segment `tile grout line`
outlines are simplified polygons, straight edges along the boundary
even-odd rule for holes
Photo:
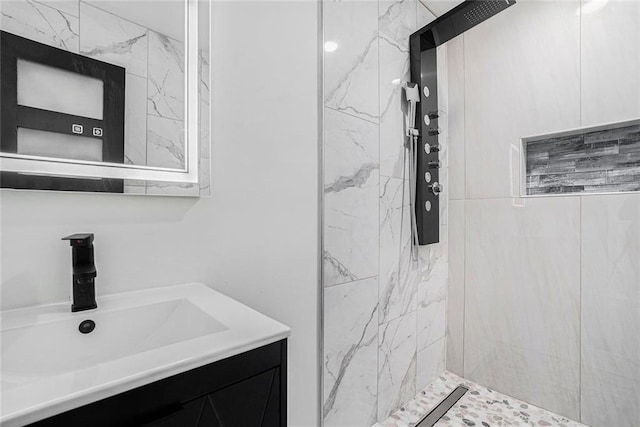
[[[316,186],[318,193],[317,199],[318,203],[318,220],[317,229],[318,247],[317,260],[318,288],[317,292],[318,300],[318,311],[317,315],[318,329],[318,373],[318,383],[319,387],[317,400],[318,404],[317,417],[319,426],[324,427],[324,405],[325,401],[324,392],[325,380],[324,376],[325,372],[324,359],[326,350],[325,341],[326,336],[325,325],[326,318],[325,313],[324,262],[323,254],[324,250],[325,201],[324,186],[325,160],[325,120],[324,99],[324,69],[325,63],[324,48],[324,4],[322,0],[318,0],[317,10],[318,16],[318,37],[319,41],[317,70],[318,74],[318,93],[317,107],[318,123],[317,127],[318,137],[318,169]],[[212,86],[210,78],[210,88]],[[211,64],[211,56],[209,59]]]
[[[579,239],[580,243],[579,256],[579,278],[578,325],[578,348],[579,349],[578,358],[578,421],[582,421],[582,285],[583,279],[582,275],[583,255],[583,196],[579,197],[580,204],[579,215]],[[582,111],[583,100],[582,95],[583,80],[582,71],[582,26],[583,16],[580,12],[579,19],[579,54],[578,58],[579,66],[579,119],[580,127],[583,128]],[[580,10],[582,7],[582,0],[580,0]]]
[[[416,295],[415,326],[414,324],[415,330],[414,336],[415,344],[415,351],[414,355],[416,362],[414,378],[414,395],[418,393],[418,340],[419,323],[418,308],[420,304],[418,296],[419,293],[417,283],[416,284]],[[418,18],[419,4],[420,0],[415,0],[415,24],[414,29],[418,29]],[[405,207],[401,200],[400,219],[401,223],[404,219],[404,211]],[[409,81],[411,81],[411,66],[410,49],[408,53],[409,55]],[[410,257],[407,273],[407,275],[412,267],[411,251],[410,249],[409,257]],[[413,246],[413,229],[409,233],[411,237],[409,240],[411,246]],[[403,194],[405,190],[405,183],[403,178],[402,180],[401,186]],[[403,147],[403,168],[407,167],[404,159],[405,150]],[[411,194],[411,178],[409,178],[409,193]],[[402,232],[400,238],[400,245],[402,248]],[[404,136],[402,139],[402,146],[404,146]],[[402,402],[403,407],[408,402]],[[402,98],[402,89],[399,94]],[[410,211],[409,213],[410,217],[412,214]],[[411,196],[410,197],[410,204],[411,206]],[[417,255],[419,259],[419,254],[417,254]],[[398,273],[398,279],[400,278]]]
[[[344,114],[349,116],[366,122],[374,125],[379,126],[379,122],[380,118],[378,117],[377,116],[378,122],[375,122],[369,119],[367,119],[349,112],[340,110],[330,106],[323,103],[323,107],[331,110],[335,112]]]
[[[579,240],[580,244],[579,253],[579,289],[578,312],[578,345],[579,349],[578,358],[578,421],[582,422],[582,289],[583,275],[582,271],[583,259],[583,197],[578,198],[580,202],[579,217]]]
[[[467,273],[466,269],[467,253],[467,227],[466,223],[467,209],[466,200],[467,196],[466,191],[466,166],[467,162],[466,158],[467,154],[466,145],[466,83],[465,44],[465,37],[463,33],[462,38],[462,54],[463,80],[462,84],[463,98],[463,141],[463,183],[464,185],[463,198],[463,270],[462,292],[463,298],[462,304],[463,308],[462,315],[462,355],[461,373],[464,378],[465,375],[465,345],[466,323],[466,289]]]
[[[380,369],[380,308],[380,226],[380,212],[381,206],[380,187],[381,183],[380,176],[381,142],[380,133],[380,59],[380,35],[379,28],[380,6],[380,0],[375,3],[377,8],[376,25],[377,61],[376,73],[377,83],[377,95],[376,99],[378,107],[377,109],[378,119],[378,123],[376,124],[378,145],[378,189],[377,193],[378,197],[378,219],[377,224],[378,246],[378,278],[376,290],[377,292],[377,313],[378,317],[376,320],[376,362],[375,380],[376,386],[375,411],[374,421],[379,421],[380,395],[379,375]]]
[[[378,275],[373,275],[365,277],[338,283],[327,285],[323,284],[323,288],[325,289],[332,288],[345,285],[352,284],[357,282],[361,282],[367,280],[373,279],[378,277]]]

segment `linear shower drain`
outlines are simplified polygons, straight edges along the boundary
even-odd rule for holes
[[[459,385],[444,399],[417,423],[415,427],[431,427],[435,425],[456,403],[470,389],[466,387]]]

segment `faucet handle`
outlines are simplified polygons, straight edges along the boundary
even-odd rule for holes
[[[93,243],[94,237],[94,233],[77,233],[62,238],[61,240],[70,240],[70,246],[75,247],[91,247]]]

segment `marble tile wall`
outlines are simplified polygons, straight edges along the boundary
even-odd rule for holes
[[[578,14],[585,1],[521,2],[447,44],[449,89],[449,169],[451,190],[449,208],[449,276],[447,324],[447,369],[500,391],[593,426],[637,426],[640,383],[639,355],[640,272],[637,261],[640,257],[640,200],[635,194],[521,198],[519,194],[519,138],[640,118],[640,101],[637,88],[640,71],[640,5],[636,2],[611,0],[599,13]],[[604,28],[620,28],[611,34]],[[609,173],[624,173],[615,167]]]
[[[404,109],[400,81],[409,79],[408,39],[411,33],[435,17],[417,0],[343,1],[324,0],[323,5],[324,41],[337,42],[337,50],[324,53],[324,221],[323,226],[324,336],[324,426],[367,426],[384,419],[415,394],[417,388],[435,379],[444,371],[447,268],[447,214],[442,215],[441,244],[421,248],[415,259],[411,255],[408,174],[403,176],[404,152]],[[446,83],[445,79],[441,117],[446,115]],[[445,73],[446,53],[445,49],[440,54],[441,68]],[[446,146],[447,132],[443,129],[441,143]],[[447,150],[442,153],[445,166]],[[446,201],[441,211],[446,214]]]
[[[125,162],[130,164],[176,168],[183,168],[185,163],[184,128],[184,43],[173,39],[80,0],[55,1],[10,0],[2,2],[0,9],[0,26],[3,30],[53,46],[126,68],[125,135]],[[208,98],[209,77],[208,53],[201,51],[200,65],[201,131],[200,185],[157,182],[125,181],[125,193],[183,195],[210,195],[210,157],[208,139],[209,117]]]

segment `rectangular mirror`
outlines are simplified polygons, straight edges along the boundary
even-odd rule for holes
[[[209,62],[210,8],[207,0],[4,0],[0,4],[0,79],[0,160],[1,186],[5,188],[199,196],[209,194],[210,147],[209,140],[210,71]]]

